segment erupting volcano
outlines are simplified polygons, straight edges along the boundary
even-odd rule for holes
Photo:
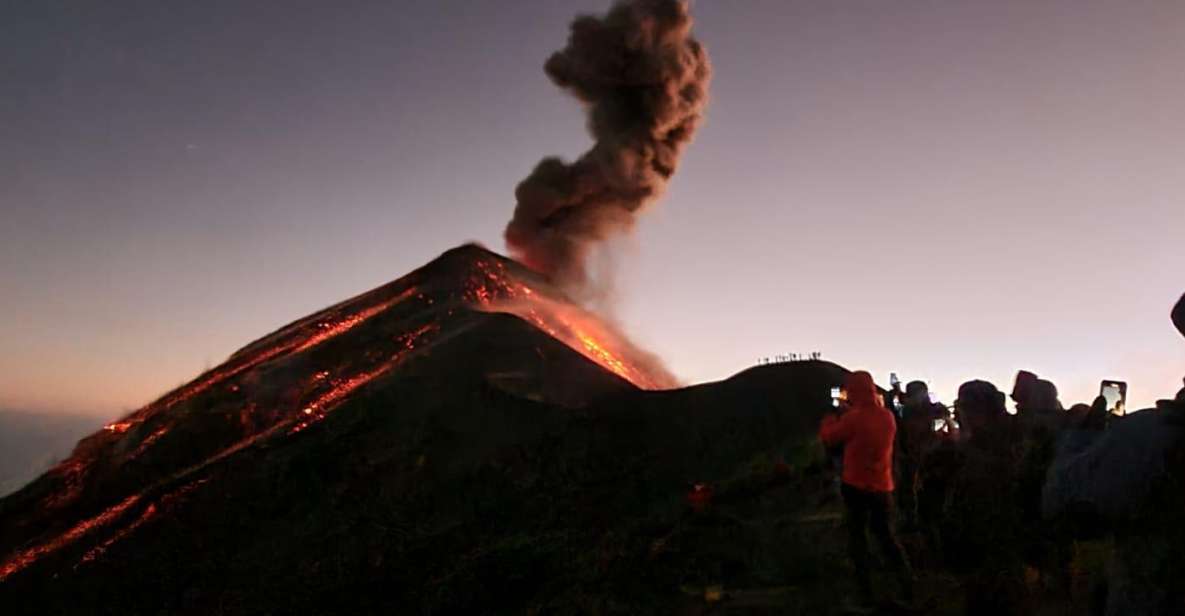
[[[410,275],[291,324],[235,353],[223,364],[82,441],[69,459],[8,501],[7,513],[18,502],[34,508],[5,522],[5,535],[34,529],[40,540],[6,555],[0,567],[0,581],[34,564],[42,557],[80,544],[89,546],[81,562],[89,561],[199,483],[211,465],[250,446],[271,447],[323,420],[360,391],[386,379],[414,378],[417,366],[445,360],[457,381],[476,378],[536,399],[576,407],[602,396],[634,388],[657,389],[676,386],[676,382],[654,358],[638,350],[613,328],[571,302],[538,275],[509,260],[472,244],[451,251]],[[499,352],[480,356],[477,349],[456,351],[468,337],[479,337]],[[71,526],[39,528],[46,516],[58,514],[77,520]],[[553,382],[539,383],[539,374],[547,374]]]
[[[719,385],[680,389],[661,365],[529,269],[474,244],[449,251],[403,278],[294,322],[234,353],[226,362],[81,441],[69,458],[23,489],[0,501],[0,603],[47,613],[73,611],[73,596],[94,596],[130,612],[208,613],[229,601],[253,604],[238,613],[295,608],[303,592],[331,612],[341,607],[339,593],[354,584],[399,577],[395,594],[349,591],[355,599],[380,605],[469,606],[485,600],[431,594],[489,553],[498,562],[513,532],[544,533],[561,553],[589,553],[607,518],[586,500],[669,515],[680,509],[685,480],[729,472],[747,452],[782,450],[810,440],[815,415],[786,413],[788,407],[827,409],[829,385],[843,379],[842,369],[820,364],[762,370]],[[610,496],[620,489],[651,495],[640,500]],[[326,566],[337,567],[346,578],[325,578]],[[734,435],[713,445],[721,432]]]

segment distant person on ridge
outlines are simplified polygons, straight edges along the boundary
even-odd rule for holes
[[[882,552],[895,568],[904,598],[910,602],[913,597],[913,574],[908,560],[893,531],[893,496],[892,459],[896,424],[892,413],[886,409],[882,397],[869,373],[861,371],[848,375],[845,388],[850,409],[840,417],[833,413],[825,416],[819,431],[820,438],[826,446],[844,445],[842,492],[846,509],[849,538],[849,553],[856,571],[857,580],[863,601],[873,601],[870,567],[871,556],[867,544],[867,531],[871,530],[880,545]]]

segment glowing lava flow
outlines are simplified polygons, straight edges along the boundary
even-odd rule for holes
[[[208,372],[192,382],[177,389],[125,420],[104,427],[109,432],[122,433],[135,424],[143,421],[145,414],[170,408],[263,363],[283,355],[303,352],[347,332],[417,293],[417,289],[412,286],[393,298],[350,314],[319,319],[311,325],[299,325],[301,335],[289,340],[271,345],[255,353],[237,357],[233,356],[224,369]],[[304,333],[305,329],[312,329],[311,333]]]
[[[619,333],[614,331],[600,319],[575,305],[545,296],[511,277],[504,263],[484,260],[475,262],[475,272],[466,285],[464,298],[482,310],[508,312],[528,321],[596,363],[643,389],[664,389],[678,387],[678,382],[654,358],[638,350]]]
[[[307,418],[289,429],[289,434],[294,434],[323,419],[353,392],[377,378],[389,372],[402,363],[408,353],[416,349],[424,336],[439,330],[439,324],[431,323],[422,326],[397,338],[398,349],[389,359],[376,368],[359,373],[345,379],[331,381],[332,387],[303,408],[301,412]],[[314,374],[314,380],[321,380],[328,377],[323,373]]]
[[[169,464],[161,468],[160,479],[130,496],[110,492],[85,513],[94,514],[36,545],[25,543],[0,561],[0,582],[44,558],[77,544],[84,564],[101,558],[110,547],[167,512],[172,500],[205,480],[195,477],[219,462],[258,443],[304,431],[346,403],[360,389],[394,371],[428,343],[441,328],[441,319],[467,308],[510,313],[535,326],[602,367],[641,388],[660,389],[678,385],[660,365],[598,317],[573,304],[539,278],[512,269],[513,263],[490,257],[472,261],[459,294],[452,285],[449,294],[436,293],[437,284],[392,291],[338,305],[285,328],[246,347],[221,366],[207,372],[128,417],[104,426],[99,438],[84,442],[72,457],[52,470],[55,480],[37,504],[41,516],[75,501],[89,478],[99,456],[133,461],[167,437],[170,429],[189,415],[182,412],[175,418],[159,414],[217,386],[234,396],[214,396],[210,404],[218,410],[231,403],[243,427],[235,442],[212,441],[213,452],[178,470]],[[443,300],[448,303],[418,317],[433,321],[406,332],[408,315],[402,313],[361,336],[364,353],[352,348],[333,355],[339,363],[324,365],[320,355],[278,365],[277,372],[260,371],[293,379],[295,396],[256,396],[255,375],[243,380],[238,377],[276,358],[304,352],[352,330],[412,296],[427,306]],[[403,334],[376,342],[376,336],[388,326],[398,326]]]
[[[417,288],[412,286],[396,297],[336,321],[324,321],[317,323],[318,331],[307,339],[296,345],[292,352],[302,352],[350,330],[358,325],[383,312],[417,293]]]
[[[43,557],[57,551],[99,528],[110,524],[141,499],[140,494],[135,494],[95,516],[82,521],[76,525],[70,530],[48,542],[26,550],[16,555],[3,564],[0,568],[0,581],[22,570]]]
[[[144,495],[187,477],[259,442],[278,435],[296,433],[321,420],[347,400],[352,393],[402,364],[412,352],[420,348],[424,338],[440,329],[439,323],[430,323],[392,339],[394,349],[377,366],[340,379],[331,378],[328,371],[318,371],[311,377],[320,390],[328,382],[329,388],[279,422],[235,443],[200,462],[172,474],[149,489],[127,497],[122,501],[79,523],[69,530],[40,544],[11,555],[0,564],[0,582],[37,561],[76,543],[98,529],[113,525],[131,509],[146,502]],[[143,410],[167,408],[212,386],[280,354],[307,350],[355,327],[409,296],[414,288],[393,299],[338,320],[317,322],[315,334],[279,344],[246,357],[228,369],[211,372]],[[171,502],[206,480],[199,480],[147,504],[136,518],[82,556],[80,563],[90,562],[98,558],[112,545],[128,536],[150,520]],[[66,480],[66,489],[54,495],[42,505],[50,509],[72,500],[88,466],[87,461],[76,456],[58,466],[54,472]],[[168,426],[162,426],[142,440],[128,458],[135,459],[168,432]],[[142,421],[144,417],[140,415],[104,426],[106,433],[123,434]]]
[[[141,456],[146,451],[169,430],[168,426],[158,428],[158,429],[144,439],[128,457],[129,460],[135,459]]]
[[[113,545],[127,537],[145,523],[154,517],[160,510],[165,509],[200,485],[208,481],[208,479],[202,479],[184,486],[176,491],[161,498],[155,503],[150,503],[136,520],[84,554],[78,563],[81,564],[94,561]]]
[[[122,435],[155,414],[167,410],[264,363],[282,356],[306,351],[347,332],[418,293],[418,289],[413,285],[396,296],[371,306],[342,315],[340,310],[331,309],[320,315],[290,327],[232,356],[225,365],[205,373],[193,381],[176,389],[122,420],[104,425],[103,430],[107,434]],[[65,481],[65,488],[46,502],[47,507],[56,507],[72,501],[78,485],[88,466],[73,457],[51,471]],[[142,441],[128,458],[133,459],[139,457],[168,431],[168,426],[157,429]],[[238,391],[238,385],[232,385],[231,390]]]

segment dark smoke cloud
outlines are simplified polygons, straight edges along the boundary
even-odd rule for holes
[[[629,0],[616,3],[605,17],[580,16],[572,24],[567,46],[549,57],[543,68],[552,81],[587,104],[589,130],[596,143],[573,164],[551,157],[543,159],[515,191],[517,206],[504,235],[511,251],[521,261],[570,290],[581,290],[589,283],[588,260],[591,249],[601,241],[632,228],[639,211],[661,196],[676,168],[681,151],[691,139],[705,108],[710,71],[706,49],[691,36],[692,23],[685,0]]]

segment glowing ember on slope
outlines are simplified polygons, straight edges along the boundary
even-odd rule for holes
[[[140,500],[140,494],[134,494],[121,502],[105,510],[101,513],[77,524],[72,529],[48,542],[34,547],[17,554],[0,566],[0,582],[29,566],[44,556],[51,554],[63,548],[98,528],[109,525]]]
[[[121,540],[141,526],[156,514],[157,510],[156,504],[149,504],[135,521],[131,524],[121,529],[112,536],[99,545],[88,551],[80,560],[80,564],[93,561],[104,552],[112,545]]]
[[[151,503],[143,510],[138,518],[126,527],[120,529],[110,537],[84,554],[78,563],[81,564],[93,561],[100,556],[114,544],[124,539],[157,514],[160,510],[169,508],[174,502],[187,494],[200,485],[206,483],[209,478],[196,481],[184,486],[176,491],[161,498],[155,503]]]
[[[291,417],[237,442],[200,462],[174,473],[154,486],[158,487],[184,478],[272,436],[296,433],[323,419],[361,387],[396,368],[414,351],[421,347],[425,337],[439,330],[439,323],[430,323],[392,339],[394,350],[378,366],[343,379],[333,379],[327,370],[318,371],[311,376],[312,382],[330,386]],[[28,567],[40,559],[72,545],[98,528],[112,525],[132,507],[143,501],[145,491],[129,496],[123,501],[80,523],[68,531],[41,544],[18,553],[0,564],[0,581]],[[199,480],[180,490],[149,504],[137,518],[82,556],[81,562],[88,562],[96,558],[112,545],[126,537],[158,513],[163,506],[206,480]],[[73,493],[89,466],[84,460],[73,458],[53,471],[67,479],[68,493]],[[139,457],[147,447],[167,433],[169,427],[165,426],[158,429],[142,441],[130,458]],[[255,404],[251,402],[243,412],[254,415]],[[120,431],[126,431],[132,422]]]
[[[610,371],[644,389],[661,389],[677,387],[679,382],[661,366],[657,359],[637,349],[620,334],[594,315],[568,302],[555,300],[535,291],[510,276],[503,262],[481,260],[474,263],[475,273],[467,282],[464,298],[484,310],[508,312],[527,320],[573,349]]]
[[[205,374],[194,381],[177,389],[141,410],[137,415],[170,408],[265,362],[287,354],[303,352],[345,333],[417,293],[416,287],[411,287],[391,299],[350,314],[334,316],[318,320],[311,325],[303,325],[298,330],[300,334],[291,339],[264,348],[255,352],[232,358],[225,366]],[[134,416],[117,424],[110,424],[117,427],[108,431],[124,432],[127,428],[118,429],[123,424],[130,424],[143,420]]]
[[[302,409],[301,413],[309,418],[292,427],[288,434],[294,434],[321,420],[347,397],[359,388],[390,371],[402,363],[408,353],[416,349],[423,337],[440,329],[439,324],[429,323],[398,337],[395,341],[398,347],[395,353],[379,366],[344,379],[329,379],[331,385],[329,390],[323,393]],[[320,372],[314,375],[314,381],[322,381],[328,378],[328,372]]]
[[[278,356],[289,349],[283,347],[273,347],[250,357],[236,365],[231,366],[224,370],[216,370],[206,374],[194,381],[174,391],[140,411],[138,415],[155,411],[165,410],[174,406],[202,393],[210,388]]]
[[[135,451],[127,457],[130,459],[135,459],[142,455],[145,451],[157,441],[166,433],[167,433],[169,428],[166,426],[157,429],[140,443]]]
[[[387,301],[363,310],[355,314],[338,319],[321,321],[316,324],[317,332],[304,341],[295,346],[292,352],[301,352],[346,332],[375,316],[387,310],[418,292],[416,287],[411,287],[396,297]]]

